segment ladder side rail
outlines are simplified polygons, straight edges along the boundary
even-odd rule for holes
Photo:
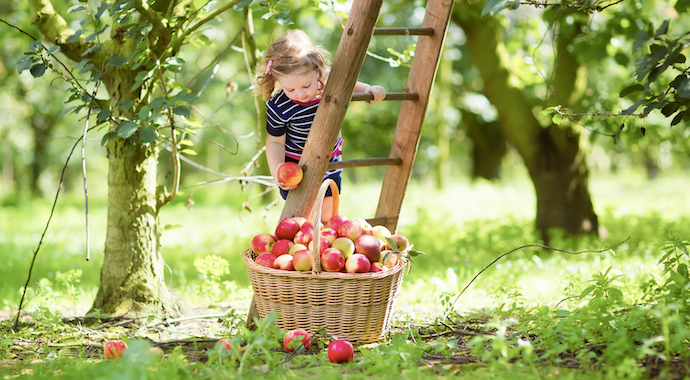
[[[408,77],[405,92],[418,94],[419,99],[415,101],[403,101],[402,103],[389,158],[401,158],[403,162],[401,166],[388,166],[385,172],[379,201],[374,219],[387,221],[385,225],[392,231],[396,231],[398,218],[409,181],[412,168],[417,151],[421,134],[421,130],[431,91],[438,66],[447,30],[451,17],[453,0],[428,0],[426,11],[422,24],[423,28],[432,27],[435,31],[434,35],[418,37],[417,46]]]
[[[355,0],[353,4],[334,58],[330,75],[312,125],[300,162],[304,170],[304,176],[301,184],[289,192],[285,205],[282,211],[281,219],[288,216],[308,215],[314,203],[334,146],[345,116],[355,85],[360,74],[373,31],[379,15],[383,0]],[[319,221],[315,221],[315,227]]]

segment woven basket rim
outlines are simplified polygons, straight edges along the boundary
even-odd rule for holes
[[[327,279],[369,280],[372,279],[379,279],[394,275],[402,271],[405,266],[402,260],[399,260],[396,266],[385,271],[378,272],[356,273],[329,272],[323,271],[317,274],[310,271],[290,271],[265,267],[257,264],[251,257],[251,248],[242,253],[242,257],[247,265],[248,270],[281,277],[300,278]]]

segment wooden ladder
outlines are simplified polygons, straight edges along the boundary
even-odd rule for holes
[[[326,88],[315,117],[300,163],[305,172],[301,185],[289,193],[281,217],[307,215],[315,201],[319,186],[327,169],[382,165],[387,165],[375,217],[367,220],[373,225],[384,225],[392,231],[396,230],[400,213],[418,146],[425,114],[451,16],[453,0],[428,0],[424,18],[420,27],[375,28],[383,0],[355,0],[353,4],[336,53]],[[402,101],[391,150],[388,158],[371,158],[329,163],[332,148],[335,144],[350,101],[364,101],[374,99],[372,94],[352,94],[359,76],[371,38],[378,35],[417,35],[418,39],[404,93],[387,93],[385,100]]]
[[[330,169],[382,165],[387,165],[375,217],[367,220],[373,225],[384,225],[392,231],[396,230],[399,216],[418,146],[425,114],[451,16],[453,0],[428,0],[426,11],[421,27],[375,28],[383,0],[354,0],[343,34],[336,52],[326,88],[318,108],[300,162],[305,174],[299,187],[290,191],[280,218],[309,214],[315,201],[326,170]],[[404,93],[387,93],[385,100],[402,101],[391,150],[388,158],[371,158],[329,163],[332,151],[344,120],[350,101],[360,101],[373,100],[373,94],[352,94],[362,67],[371,38],[376,35],[418,35],[418,40]],[[254,319],[259,317],[253,298],[247,317],[247,326],[252,328]]]

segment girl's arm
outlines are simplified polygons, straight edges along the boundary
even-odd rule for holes
[[[354,88],[354,93],[364,93],[368,92],[373,94],[374,98],[374,102],[379,102],[385,98],[386,91],[382,86],[376,85],[372,86],[366,83],[362,82],[357,82]],[[366,102],[369,103],[371,102]]]
[[[284,134],[280,136],[274,136],[267,133],[266,140],[266,156],[270,172],[274,179],[274,180],[279,187],[285,190],[293,189],[295,187],[284,187],[277,179],[277,169],[279,165],[285,161],[285,147],[286,135]]]

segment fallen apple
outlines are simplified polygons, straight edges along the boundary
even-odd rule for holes
[[[289,331],[283,339],[284,348],[288,352],[293,352],[301,346],[299,345],[304,346],[305,351],[309,349],[311,344],[309,333],[305,330],[301,329]]]
[[[334,340],[329,343],[327,354],[330,362],[335,363],[344,363],[352,361],[354,358],[354,347],[349,341],[345,340]]]
[[[277,181],[281,187],[289,188],[293,188],[297,186],[301,181],[303,177],[303,171],[301,167],[296,163],[292,162],[282,162],[278,167],[276,171],[276,176]]]
[[[314,264],[314,260],[312,252],[308,250],[303,250],[293,253],[293,266],[296,271],[308,271],[312,270]]]
[[[345,267],[347,273],[366,273],[370,271],[371,263],[368,258],[364,255],[359,253],[354,253],[346,260]]]
[[[285,239],[281,239],[276,242],[273,246],[271,252],[272,253],[277,256],[288,254],[289,248],[295,244],[290,240]]]
[[[321,265],[322,269],[328,272],[338,272],[344,267],[345,263],[345,259],[341,251],[335,248],[330,247],[325,250],[321,255]]]
[[[120,340],[108,340],[104,346],[104,355],[106,359],[113,359],[122,357],[124,350],[126,350],[128,346],[124,341]]]
[[[270,268],[273,268],[274,263],[276,259],[276,256],[270,252],[266,252],[261,254],[255,259],[255,262],[259,265]]]
[[[273,235],[266,233],[262,233],[257,235],[252,239],[251,244],[251,248],[254,253],[259,254],[266,252],[271,252],[272,248],[276,241],[275,237]]]
[[[293,240],[295,235],[301,228],[300,224],[294,218],[288,217],[284,217],[278,224],[275,231],[275,237],[280,240],[281,239]]]
[[[154,359],[158,359],[159,360],[163,358],[165,354],[164,352],[161,348],[157,346],[154,346],[149,348],[149,353]]]
[[[363,254],[368,258],[371,263],[376,262],[381,260],[381,244],[379,239],[372,235],[366,234],[362,234],[354,240],[355,248],[355,253],[359,253]]]
[[[342,252],[344,257],[346,260],[353,254],[355,250],[355,246],[353,241],[346,237],[338,237],[331,243],[331,247],[336,248]]]
[[[293,260],[293,256],[292,256],[288,254],[279,256],[274,260],[273,267],[275,269],[287,270],[289,271],[294,270]]]

